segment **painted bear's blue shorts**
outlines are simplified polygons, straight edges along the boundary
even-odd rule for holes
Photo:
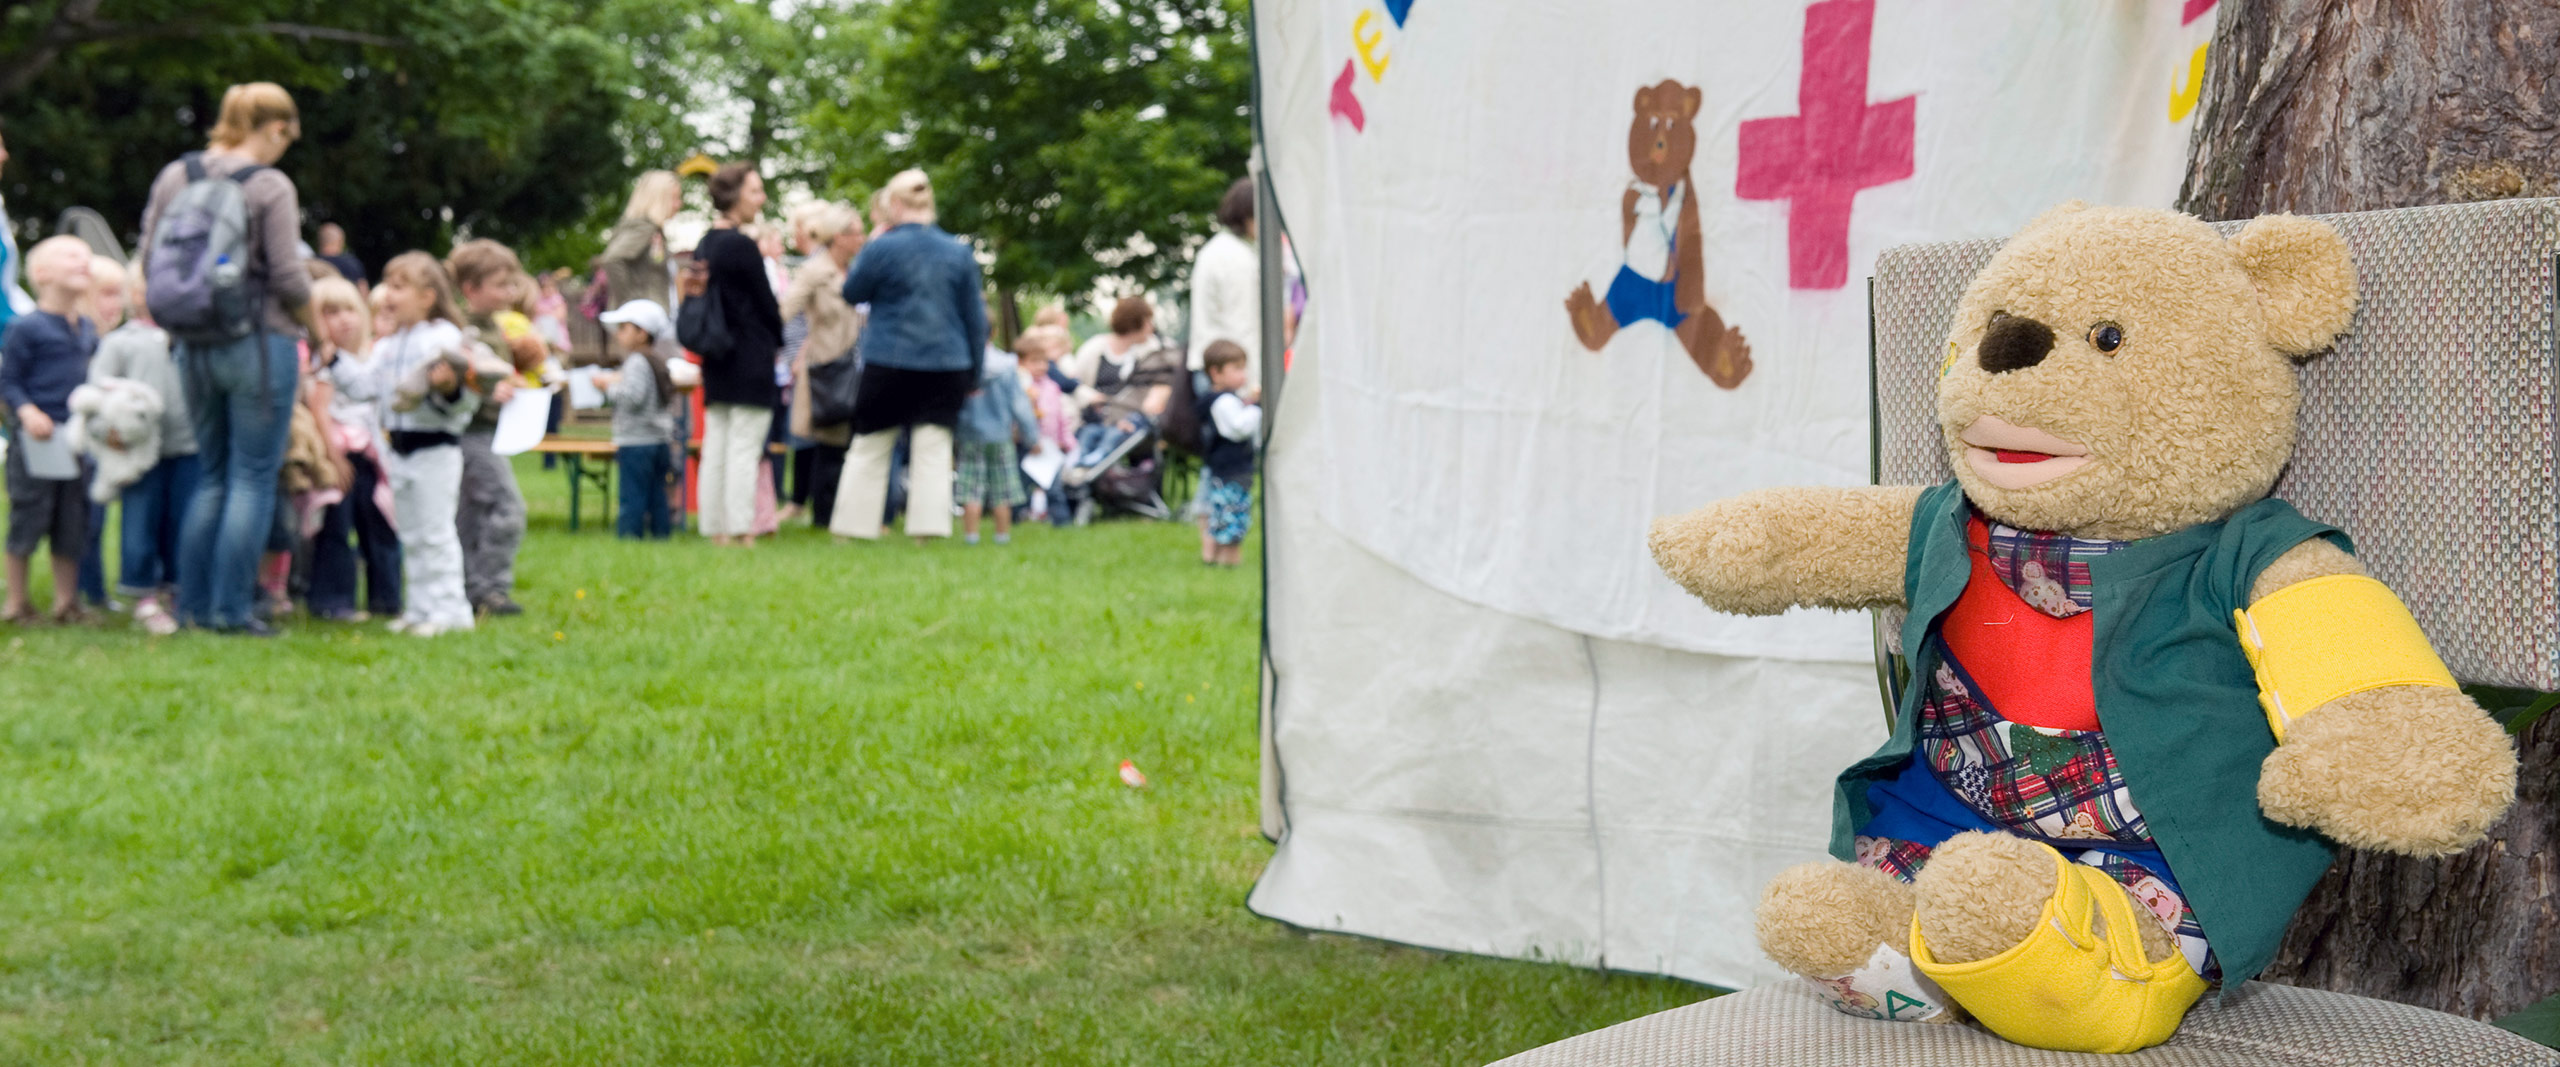
[[[1674,281],[1648,279],[1623,265],[1607,290],[1606,303],[1614,319],[1622,326],[1645,320],[1660,322],[1667,328],[1677,328],[1687,317],[1676,309]]]

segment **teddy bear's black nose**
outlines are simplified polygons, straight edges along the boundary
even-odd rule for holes
[[[2048,326],[2031,318],[1995,311],[1978,350],[1978,360],[1983,369],[1993,374],[2036,366],[2049,354],[2055,341],[2054,331]]]

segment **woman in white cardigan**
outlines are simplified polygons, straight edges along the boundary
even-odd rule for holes
[[[1256,249],[1255,182],[1245,177],[1230,185],[1215,215],[1223,229],[1200,248],[1193,262],[1187,367],[1201,371],[1206,347],[1217,340],[1228,340],[1245,349],[1247,381],[1260,381],[1260,258]]]

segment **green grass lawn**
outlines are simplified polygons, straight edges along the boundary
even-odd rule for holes
[[[518,570],[526,616],[425,643],[366,627],[297,623],[282,641],[146,636],[128,628],[0,630],[0,1063],[1473,1064],[1706,995],[1694,986],[1301,935],[1246,913],[1241,902],[1271,850],[1255,829],[1256,573],[1205,570],[1189,527],[1117,522],[1079,531],[1029,530],[1014,547],[838,545],[805,528],[750,552],[614,541],[596,525],[568,534],[560,478],[521,464],[536,518]],[[1113,773],[1133,759],[1152,783],[1131,791]]]

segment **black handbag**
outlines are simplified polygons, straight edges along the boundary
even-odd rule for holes
[[[831,362],[809,365],[806,369],[810,389],[809,422],[812,428],[828,428],[852,423],[859,391],[860,369],[858,359],[848,353]]]
[[[681,304],[676,323],[677,339],[682,346],[707,361],[725,359],[735,350],[735,338],[722,289],[709,285],[701,295],[686,298]]]

